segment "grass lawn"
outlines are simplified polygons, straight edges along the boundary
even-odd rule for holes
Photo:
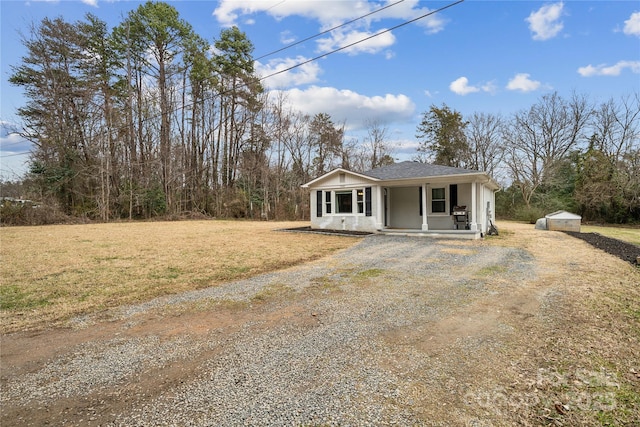
[[[291,266],[316,259],[354,244],[358,238],[274,231],[278,229],[300,226],[300,223],[231,221],[184,221],[180,222],[147,222],[0,228],[0,333],[62,324],[71,317],[127,304],[150,300],[155,297],[217,285],[221,283]]]
[[[632,227],[599,226],[582,225],[581,228],[581,232],[586,233],[598,233],[602,235],[635,244],[640,246],[640,227],[630,228]]]

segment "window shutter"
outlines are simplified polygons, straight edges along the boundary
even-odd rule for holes
[[[422,216],[423,216],[423,198],[422,187],[418,187],[419,193],[419,215]]]
[[[322,207],[323,209],[322,202],[322,190],[321,192],[320,190],[316,192],[316,217],[322,217]]]
[[[372,216],[372,206],[371,187],[365,187],[365,216]]]

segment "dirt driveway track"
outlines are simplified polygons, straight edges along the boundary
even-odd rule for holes
[[[624,312],[639,313],[638,269],[563,233],[534,231],[530,227],[510,225],[501,237],[473,242],[398,236],[371,236],[360,240],[353,247],[316,262],[238,282],[127,307],[100,316],[77,319],[71,328],[2,336],[1,425],[187,426],[461,425],[595,425],[605,417],[631,424],[640,421],[633,413],[640,386],[639,318]]]

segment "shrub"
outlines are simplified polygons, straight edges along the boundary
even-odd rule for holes
[[[544,210],[541,208],[532,206],[526,207],[528,206],[522,206],[515,209],[514,215],[515,219],[521,221],[525,221],[531,224],[536,224],[537,219],[541,218],[545,216]]]

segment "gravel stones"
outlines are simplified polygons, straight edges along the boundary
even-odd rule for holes
[[[491,352],[499,348],[499,341],[476,336],[468,338],[457,330],[437,326],[447,314],[463,311],[476,298],[506,292],[534,276],[533,259],[525,251],[488,245],[479,242],[434,240],[414,237],[372,235],[347,250],[309,264],[208,289],[190,292],[120,309],[111,315],[131,327],[146,313],[200,301],[238,301],[251,308],[257,296],[267,289],[285,286],[290,291],[284,299],[273,293],[259,304],[261,316],[240,322],[234,329],[219,328],[198,336],[186,334],[161,339],[153,334],[91,342],[73,348],[36,370],[5,378],[0,397],[3,407],[14,408],[31,405],[52,405],[61,399],[89,399],[89,405],[110,394],[132,403],[105,407],[101,416],[79,424],[119,426],[177,426],[406,425],[421,424],[418,403],[421,385],[445,383],[452,377],[443,349],[457,346],[470,355],[486,346]],[[179,382],[155,384],[151,376],[189,364],[196,366]],[[500,324],[494,331],[496,335],[511,333],[511,329]],[[77,324],[87,328],[98,320],[83,318]],[[278,315],[294,304],[299,308],[287,317]],[[150,389],[130,387],[130,383],[142,384],[141,377]],[[495,272],[500,272],[500,282],[492,279]]]

